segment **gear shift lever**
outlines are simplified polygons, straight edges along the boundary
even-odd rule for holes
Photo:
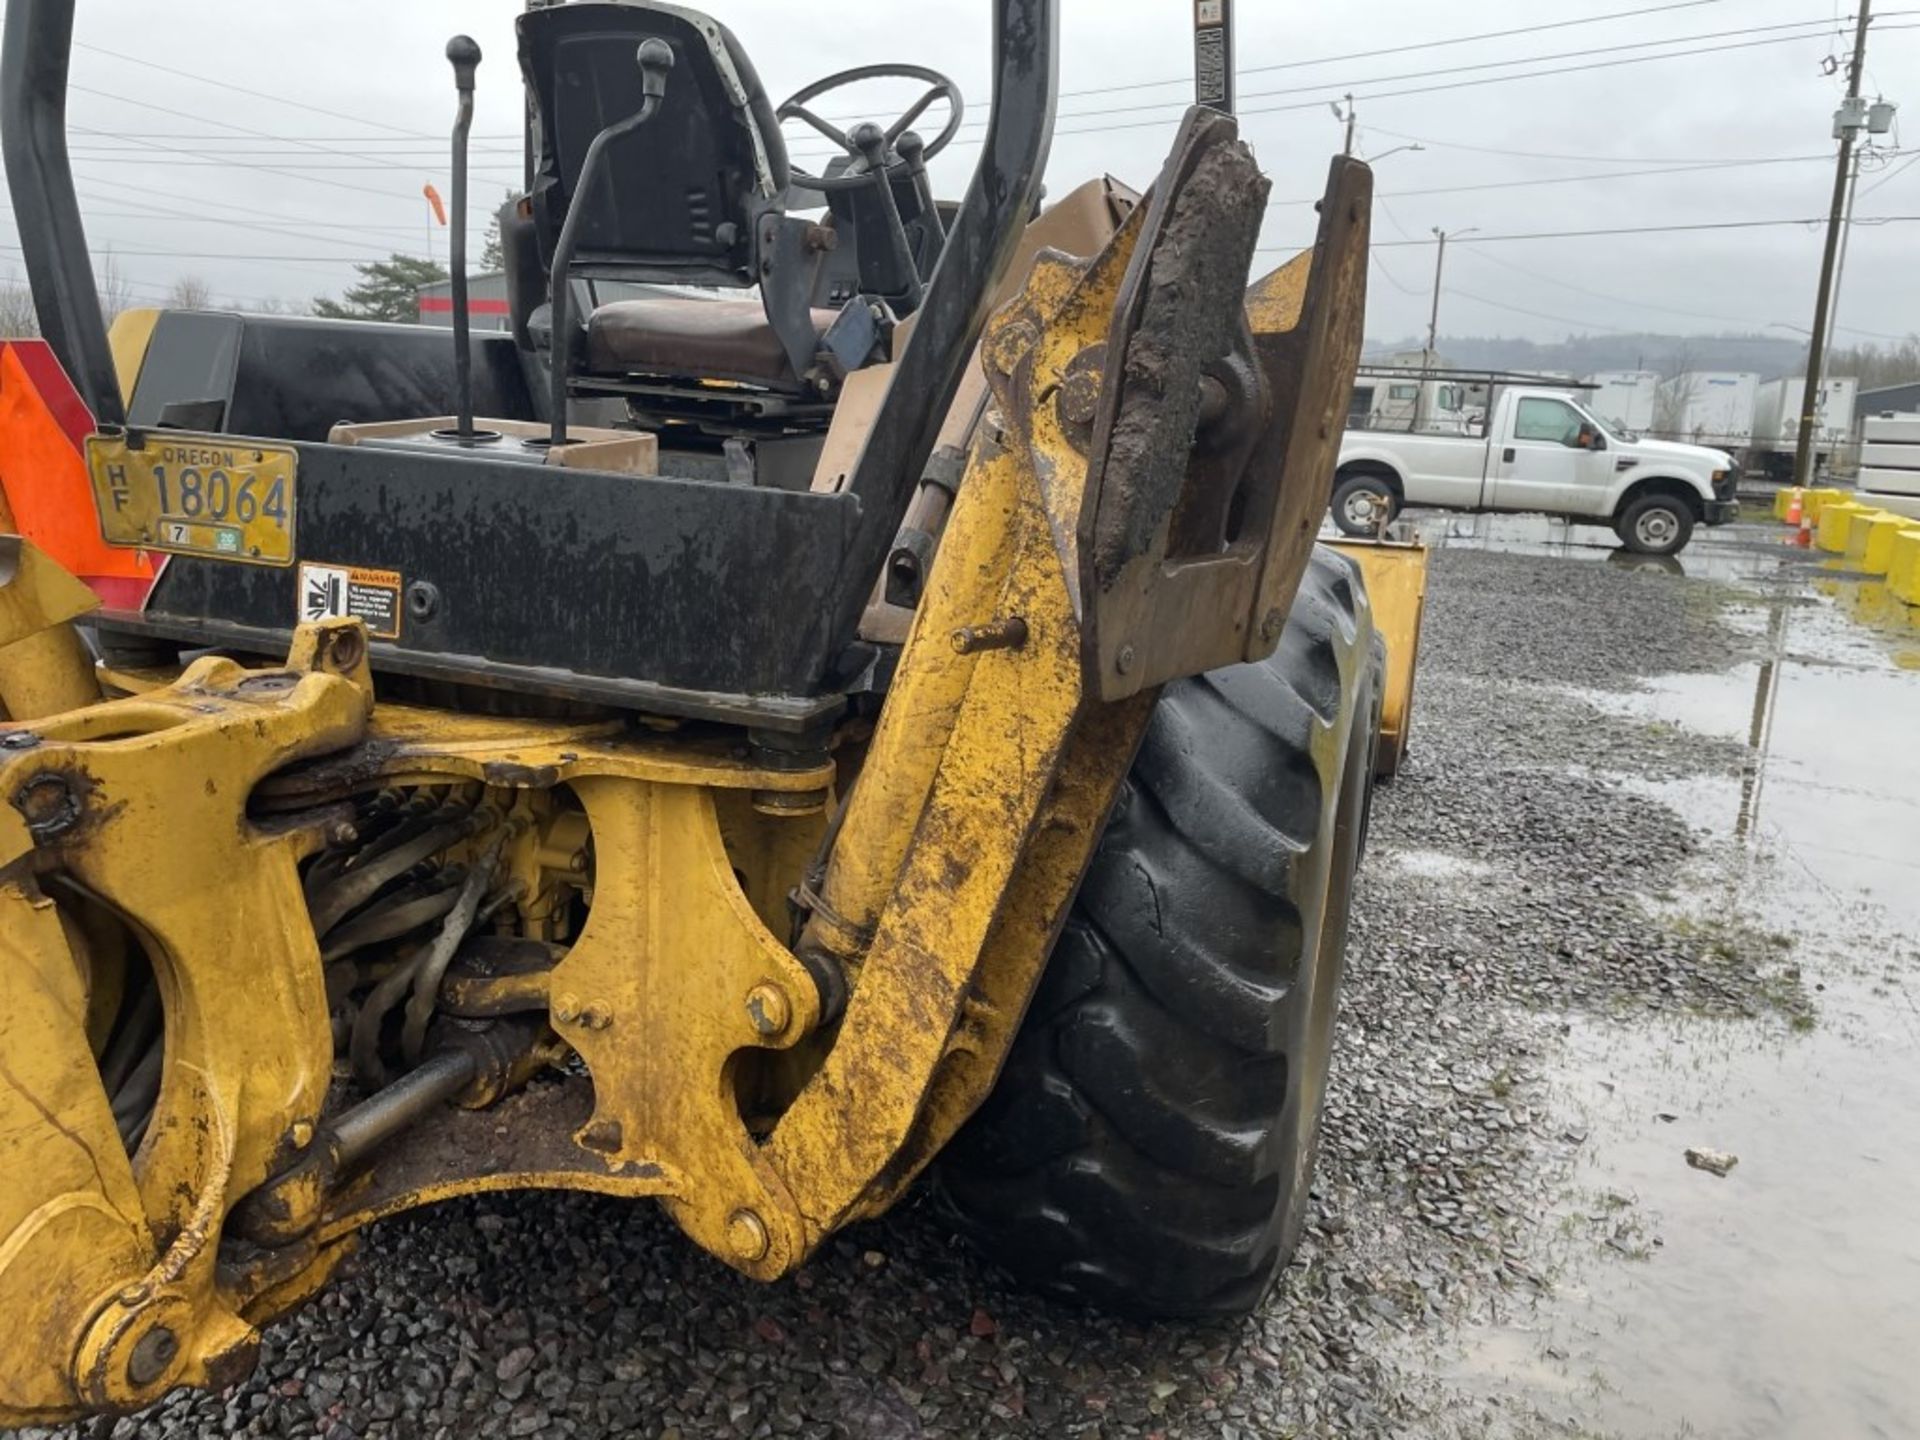
[[[469,140],[473,116],[476,73],[483,56],[480,47],[470,36],[457,35],[447,44],[446,55],[454,70],[458,100],[457,117],[452,139],[452,202],[450,260],[452,290],[457,419],[454,439],[463,445],[474,443],[477,438],[474,425],[469,282],[467,263],[468,178]]]
[[[571,268],[590,198],[605,166],[605,157],[612,142],[640,129],[655,117],[665,97],[668,79],[676,61],[672,49],[664,40],[649,38],[638,47],[636,59],[642,74],[642,105],[635,114],[602,130],[590,144],[578,176],[552,260],[550,300],[551,330],[550,452],[568,443],[566,430],[571,319]]]

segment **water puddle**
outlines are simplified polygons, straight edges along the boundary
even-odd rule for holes
[[[1602,526],[1578,525],[1535,515],[1470,515],[1414,511],[1400,525],[1431,548],[1460,548],[1546,556],[1673,575],[1732,582],[1770,578],[1791,548],[1785,533],[1751,527],[1698,530],[1688,548],[1678,556],[1658,557],[1636,555],[1623,549],[1610,530]]]
[[[1441,880],[1489,878],[1496,874],[1496,867],[1490,864],[1436,850],[1407,850],[1391,856],[1391,867],[1407,875],[1427,879]]]
[[[1920,1175],[1920,881],[1920,669],[1901,613],[1863,627],[1860,585],[1808,577],[1816,600],[1785,596],[1761,608],[1756,661],[1719,674],[1666,677],[1633,694],[1582,693],[1602,711],[1736,742],[1745,750],[1738,774],[1623,778],[1717,840],[1711,865],[1663,902],[1694,918],[1786,935],[1817,1014],[1801,1024],[1682,1018],[1624,1024],[1574,1017],[1550,1100],[1559,1124],[1579,1144],[1570,1187],[1533,1239],[1552,1290],[1497,1324],[1470,1331],[1435,1362],[1451,1388],[1512,1414],[1515,1399],[1567,1433],[1632,1437],[1912,1437],[1920,1422],[1920,1225],[1913,1224]],[[1725,1179],[1688,1165],[1690,1146],[1738,1156]]]

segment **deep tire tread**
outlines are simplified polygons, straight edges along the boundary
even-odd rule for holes
[[[1302,1022],[1294,990],[1305,947],[1320,929],[1315,877],[1327,873],[1328,809],[1363,791],[1343,783],[1352,726],[1371,722],[1378,661],[1363,589],[1352,561],[1317,549],[1274,658],[1168,686],[997,1087],[939,1164],[938,1183],[964,1230],[1027,1283],[1062,1296],[1147,1315],[1242,1314],[1260,1301],[1296,1242],[1310,1166],[1300,1164],[1301,1137],[1310,1156],[1318,1115],[1302,1116],[1290,1049]]]

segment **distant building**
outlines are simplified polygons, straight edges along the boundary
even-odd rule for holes
[[[1920,413],[1920,381],[1860,391],[1858,398],[1858,413],[1862,418],[1887,413]]]
[[[664,295],[696,299],[718,299],[718,293],[693,287],[649,285],[622,282],[576,280],[574,288],[575,313],[585,316],[597,303]],[[478,331],[508,331],[512,328],[505,274],[494,272],[470,275],[468,286],[472,327]],[[452,283],[449,279],[419,288],[419,319],[422,324],[450,328],[453,322]]]

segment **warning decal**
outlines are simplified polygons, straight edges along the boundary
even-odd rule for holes
[[[393,571],[303,563],[299,569],[297,606],[301,623],[338,618],[351,618],[361,620],[373,639],[394,640],[400,637],[402,575]]]

